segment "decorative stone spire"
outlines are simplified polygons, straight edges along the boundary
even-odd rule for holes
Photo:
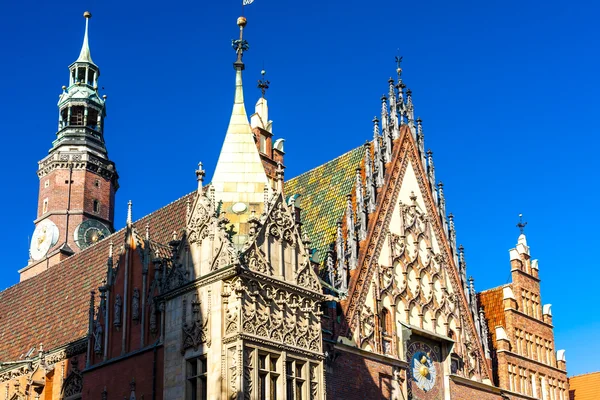
[[[356,172],[356,181],[355,185],[356,201],[357,215],[359,227],[358,232],[358,237],[359,241],[365,240],[367,233],[367,213],[366,209],[364,196],[363,191],[363,184],[362,180],[361,169],[357,167]]]
[[[389,126],[389,118],[387,100],[387,96],[384,94],[381,98],[382,103],[381,116],[382,131],[385,133],[388,132]]]
[[[440,215],[443,220],[447,212],[446,211],[445,203],[444,190],[443,189],[444,185],[442,181],[440,181],[437,186],[438,186],[438,193],[439,199],[438,206]]]
[[[373,146],[373,153],[375,168],[375,183],[378,188],[383,186],[384,182],[385,166],[380,142],[379,127],[377,117],[373,121],[374,125]]]
[[[458,261],[459,274],[463,288],[464,292],[467,293],[467,283],[466,274],[467,266],[464,251],[464,246],[461,244],[458,249],[459,249],[459,263]]]
[[[456,249],[456,232],[455,228],[454,217],[452,213],[451,212],[448,216],[449,225],[448,228],[448,237],[453,254],[455,262],[455,265],[458,264],[458,257]]]
[[[395,89],[393,77],[388,80],[389,86],[389,92],[390,116],[392,137],[395,141],[399,136],[399,126],[398,109]]]
[[[247,21],[245,17],[240,17],[237,21],[240,31],[239,39],[231,41],[237,55],[237,59],[234,63],[236,78],[234,102],[229,124],[216,168],[211,182],[215,190],[216,202],[222,201],[222,210],[226,211],[233,226],[235,244],[240,245],[246,242],[248,235],[248,228],[247,224],[251,208],[258,214],[262,214],[264,207],[264,186],[270,184],[263,166],[248,119],[244,104],[244,97],[242,79],[242,72],[245,67],[242,60],[244,52],[249,48],[247,41],[242,37]],[[236,213],[230,212],[235,204]]]
[[[197,190],[200,195],[202,192],[203,183],[206,172],[203,168],[203,166],[202,162],[198,162],[198,168],[196,171],[196,175],[198,183],[198,188]]]
[[[367,200],[367,211],[369,214],[375,211],[376,205],[376,190],[375,186],[373,168],[371,160],[371,154],[370,145],[367,141],[364,146],[365,150],[365,156],[364,160],[365,168],[366,192]]]
[[[127,216],[126,219],[126,224],[129,228],[131,226],[132,222],[132,202],[130,199],[128,202]]]
[[[414,125],[415,121],[414,116],[414,107],[412,99],[412,91],[411,89],[407,89],[406,94],[406,112],[408,121],[408,125],[414,130]]]
[[[281,193],[283,192],[284,175],[284,171],[281,163],[279,162],[278,161],[276,173],[277,189],[278,192]]]
[[[454,225],[454,216],[451,212],[449,216],[448,214],[448,240],[450,243],[450,248],[452,248],[452,253],[454,256],[454,260],[457,265],[458,263],[458,258],[456,252],[456,228]]]
[[[433,158],[433,153],[431,149],[430,148],[427,152],[427,174],[430,185],[431,189],[432,187],[432,192],[436,193],[435,186],[435,170]],[[437,194],[436,197],[436,202],[437,200]]]
[[[347,242],[349,254],[349,266],[350,270],[354,270],[357,266],[358,260],[357,241],[356,241],[354,212],[352,204],[352,195],[348,193],[347,198],[346,220],[347,228]]]
[[[347,291],[347,278],[348,270],[346,262],[345,252],[344,247],[344,242],[342,228],[342,221],[338,219],[337,226],[336,248],[337,264],[337,278],[335,286],[338,290],[343,291]]]
[[[417,134],[416,132],[417,144],[419,149],[419,153],[421,157],[421,162],[426,171],[427,166],[426,162],[424,146],[424,135],[422,126],[422,122],[421,118],[417,118],[417,129],[416,127]]]
[[[336,282],[335,273],[335,265],[333,255],[334,251],[330,248],[330,249],[327,253],[326,260],[327,280],[330,285],[334,287],[335,287]]]

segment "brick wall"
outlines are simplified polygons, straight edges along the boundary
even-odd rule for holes
[[[327,388],[326,399],[362,400],[366,399],[373,400],[391,399],[391,390],[393,375],[392,370],[392,366],[375,360],[365,358],[353,353],[343,351],[328,370],[326,376]]]

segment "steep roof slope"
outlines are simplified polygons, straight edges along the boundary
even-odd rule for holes
[[[488,330],[492,338],[494,349],[496,346],[496,335],[495,328],[498,326],[505,326],[505,317],[503,299],[503,286],[492,288],[493,289],[486,290],[478,294],[479,302],[485,314],[487,320]]]
[[[569,400],[596,400],[600,399],[600,371],[591,373],[575,376],[569,378]]]
[[[45,349],[50,350],[71,343],[87,335],[90,291],[96,291],[105,275],[109,244],[112,239],[117,250],[124,240],[124,230],[122,229],[97,244],[86,249],[42,273],[0,292],[0,361],[15,361],[30,349],[43,343]],[[142,233],[148,223],[150,236],[153,241],[164,243],[171,239],[173,230],[180,230],[185,226],[186,202],[193,194],[189,194],[133,223]]]
[[[319,263],[323,261],[330,244],[335,242],[337,220],[343,217],[346,207],[346,195],[352,193],[355,181],[355,170],[360,166],[364,153],[364,147],[360,146],[324,164],[285,182],[285,190],[286,196],[300,195],[299,204],[302,211],[301,215],[303,231],[307,233],[315,250],[313,260]]]

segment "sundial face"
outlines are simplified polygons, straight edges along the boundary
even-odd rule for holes
[[[431,345],[419,340],[411,342],[407,349],[407,360],[409,363],[409,393],[410,399],[437,400],[441,394],[438,375],[440,366],[440,350],[439,346]]]

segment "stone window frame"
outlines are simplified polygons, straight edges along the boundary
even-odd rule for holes
[[[270,346],[262,346],[255,343],[244,346],[246,357],[250,357],[253,359],[247,363],[252,366],[250,373],[250,381],[254,382],[252,398],[260,400],[265,399],[269,400],[273,398],[278,400],[283,399],[287,400],[287,382],[288,376],[287,369],[287,361],[294,361],[303,363],[303,368],[302,372],[305,383],[304,388],[304,396],[302,400],[311,400],[321,398],[323,385],[322,378],[323,370],[322,363],[318,362],[311,358],[297,353],[284,350],[280,351],[270,348]],[[270,382],[272,377],[277,377],[276,392],[276,397],[270,397],[271,385],[265,386],[265,396],[263,397],[261,391],[261,376],[265,376],[263,382]],[[274,366],[270,364],[270,357],[277,357],[274,371],[268,371]],[[264,365],[268,368],[261,368],[261,356],[267,355]]]
[[[207,383],[208,373],[208,359],[207,354],[203,354],[187,358],[185,361],[186,368],[185,373],[186,386],[185,391],[185,400],[208,400],[208,387]],[[200,385],[200,391],[199,388],[199,383]]]

